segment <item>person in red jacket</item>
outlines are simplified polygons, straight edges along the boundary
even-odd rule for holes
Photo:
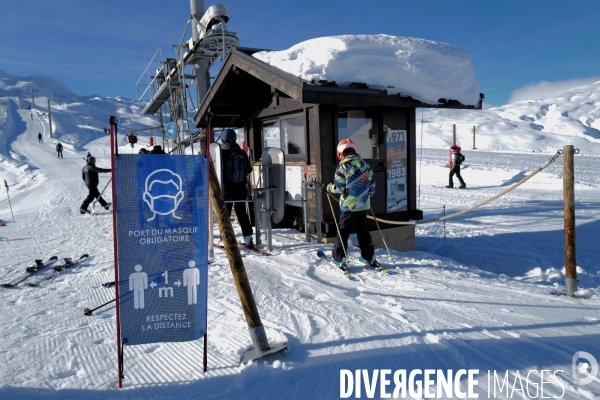
[[[445,188],[453,188],[453,177],[455,174],[460,182],[459,189],[466,189],[466,185],[460,173],[460,165],[464,160],[464,156],[460,152],[461,148],[454,145],[450,147],[452,151],[451,164],[451,170],[449,174],[449,185]]]

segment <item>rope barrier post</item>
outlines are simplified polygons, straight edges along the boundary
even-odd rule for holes
[[[575,209],[574,186],[574,146],[566,144],[563,148],[563,185],[564,207],[564,229],[565,251],[565,287],[567,296],[573,296],[578,289],[577,284],[576,258],[575,235]]]
[[[453,132],[452,145],[455,146],[456,146],[456,124],[453,124]]]
[[[453,129],[452,146],[457,146],[456,145],[456,126],[457,125],[453,124]],[[453,155],[452,147],[451,147],[449,151],[449,168],[452,169],[453,165],[452,157]]]

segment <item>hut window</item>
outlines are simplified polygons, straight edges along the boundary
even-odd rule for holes
[[[279,120],[274,122],[264,123],[263,126],[263,148],[270,147],[281,148],[280,128]]]
[[[306,154],[306,140],[304,126],[304,118],[302,117],[281,120],[281,129],[283,133],[284,145],[284,152],[287,154]]]
[[[341,109],[338,113],[338,142],[344,139],[350,139],[354,141],[358,152],[364,159],[377,159],[381,158],[380,146],[377,131],[377,122],[374,112],[368,109]]]
[[[288,159],[292,161],[301,161],[306,159],[307,148],[305,126],[305,120],[303,116],[296,116],[279,119],[274,121],[263,122],[262,136],[263,148],[270,147],[274,147],[282,149],[287,156],[291,156]]]

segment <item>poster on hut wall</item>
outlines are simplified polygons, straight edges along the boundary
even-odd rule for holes
[[[407,188],[406,181],[407,171],[406,130],[394,130],[384,127],[384,131],[386,138],[387,176],[386,198],[387,212],[402,211],[407,209]]]

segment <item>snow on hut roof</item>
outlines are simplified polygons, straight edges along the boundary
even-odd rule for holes
[[[429,104],[438,104],[438,99],[455,100],[465,105],[477,105],[480,99],[480,90],[471,61],[472,56],[463,49],[449,44],[422,39],[402,37],[381,34],[377,35],[344,35],[311,39],[297,44],[286,50],[278,51],[264,51],[253,54],[253,57],[307,81],[331,80],[340,85],[361,82],[366,83],[370,88],[387,90],[390,95],[402,94]]]

